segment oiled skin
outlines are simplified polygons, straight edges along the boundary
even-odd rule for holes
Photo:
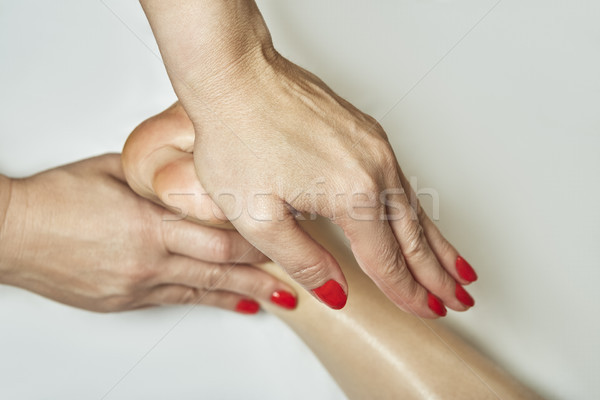
[[[345,245],[333,224],[326,220],[320,219],[301,223],[305,230],[336,257],[347,279],[349,291],[348,303],[341,311],[331,310],[302,289],[276,264],[269,262],[258,266],[293,286],[298,294],[298,307],[292,311],[283,310],[267,302],[261,302],[261,306],[287,323],[314,352],[350,399],[535,399],[539,397],[439,323],[410,315],[402,311],[391,302],[360,269],[349,248]],[[204,191],[195,178],[191,145],[194,133],[191,124],[182,108],[176,105],[139,126],[129,139],[124,150],[123,159],[125,172],[129,183],[138,193],[162,205],[163,200],[169,202],[170,209],[180,209],[189,219],[212,225],[231,227],[220,219],[224,215],[212,211],[211,204],[205,202],[199,207],[193,203]],[[192,193],[196,195],[173,197],[171,193]]]

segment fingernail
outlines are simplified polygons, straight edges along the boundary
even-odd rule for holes
[[[256,314],[259,310],[260,308],[259,303],[253,300],[249,299],[243,299],[238,302],[238,303],[235,309],[235,311],[243,314]]]
[[[347,300],[347,296],[340,284],[334,280],[330,280],[320,287],[313,290],[313,292],[317,297],[331,308],[337,310],[342,309],[345,305]]]
[[[280,306],[287,309],[293,309],[296,307],[297,301],[296,297],[287,291],[280,290],[273,292],[271,298],[271,302]]]
[[[447,311],[445,307],[441,301],[435,296],[429,292],[428,297],[428,305],[430,309],[438,315],[444,317],[447,313]]]
[[[456,287],[455,292],[456,297],[460,302],[469,307],[472,307],[475,303],[474,299],[471,296],[459,283],[456,283]]]
[[[466,280],[470,282],[477,280],[478,276],[474,270],[468,262],[459,255],[456,260],[456,269],[459,276]]]

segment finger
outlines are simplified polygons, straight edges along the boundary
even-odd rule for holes
[[[269,259],[253,246],[236,231],[219,229],[203,226],[184,220],[177,221],[164,221],[161,225],[165,247],[172,253],[179,254],[199,260],[217,263],[228,263],[232,262],[245,263],[257,263],[264,262]]]
[[[145,304],[150,305],[190,304],[199,305],[199,304],[217,307],[228,310],[238,312],[244,314],[257,314],[260,308],[259,303],[252,299],[247,298],[238,294],[224,291],[208,291],[182,285],[162,285],[154,288],[144,300]]]
[[[420,220],[424,230],[425,234],[430,245],[440,262],[449,273],[459,282],[464,286],[473,282],[478,278],[476,273],[470,265],[460,256],[458,252],[446,239],[441,233],[437,227],[426,214],[424,211],[420,215]]]
[[[287,309],[294,309],[298,300],[294,289],[263,270],[247,264],[220,264],[200,262],[192,259],[180,256],[171,256],[160,278],[163,282],[167,282],[189,286],[204,290],[219,290],[237,293],[243,296],[269,302]]]
[[[360,267],[386,295],[389,299],[406,312],[428,318],[434,318],[441,316],[427,306],[428,300],[428,291],[416,281],[407,266],[397,241],[387,221],[381,218],[385,211],[378,207],[374,207],[366,214],[362,215],[358,218],[340,218],[335,221],[343,230],[350,243],[352,251]]]
[[[467,262],[460,256],[458,252],[446,238],[441,233],[437,227],[426,214],[422,208],[414,191],[400,169],[400,176],[403,187],[408,189],[412,207],[416,211],[428,242],[440,263],[452,277],[462,285],[469,284],[477,279],[477,274]]]
[[[470,295],[462,286],[470,283],[470,281],[460,276],[459,271],[455,266],[460,266],[461,259],[454,247],[443,237],[438,229],[428,217],[419,204],[420,211],[418,212],[419,218],[428,242],[440,263],[448,273],[452,276],[455,281],[455,296],[466,308],[471,307],[476,303]],[[477,279],[476,273],[471,269],[472,273],[475,274],[473,280]],[[471,278],[474,275],[465,275]],[[467,264],[469,268],[471,266]]]
[[[285,205],[281,202],[273,201],[261,205],[260,209],[268,215],[264,215],[259,218],[246,216],[235,218],[230,218],[239,232],[271,259],[283,267],[292,278],[328,306],[334,309],[342,309],[346,303],[348,290],[346,281],[337,261],[324,247],[319,244],[306,232],[299,225]]]
[[[456,293],[457,289],[456,283],[452,276],[440,265],[436,256],[430,247],[417,214],[410,204],[406,195],[406,191],[402,185],[398,174],[396,177],[388,177],[386,185],[390,189],[385,197],[390,227],[397,239],[409,269],[417,281],[431,293],[441,299],[446,306],[458,311],[464,311],[469,307],[457,299]]]

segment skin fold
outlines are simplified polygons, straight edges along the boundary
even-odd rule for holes
[[[298,294],[298,307],[293,310],[284,310],[261,300],[262,307],[285,321],[304,341],[319,358],[350,399],[535,399],[539,397],[438,322],[423,319],[403,312],[385,296],[361,269],[347,245],[339,228],[324,218],[299,222],[308,234],[336,258],[347,279],[349,296],[346,307],[338,311],[324,307],[312,296],[304,291],[274,262],[261,263],[258,267],[295,287]],[[196,222],[230,228],[221,218],[214,216],[214,204],[196,205],[195,200],[205,191],[194,176],[194,160],[190,151],[194,133],[192,125],[182,108],[177,104],[164,112],[148,120],[137,128],[126,143],[123,153],[124,170],[128,181],[138,193]],[[188,193],[188,196],[168,196],[173,193]]]

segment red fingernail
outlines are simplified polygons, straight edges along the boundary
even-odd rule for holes
[[[459,283],[456,283],[456,287],[455,292],[456,297],[460,302],[469,307],[472,307],[475,303],[474,299],[471,296]]]
[[[238,302],[238,303],[235,309],[235,311],[243,314],[256,314],[259,310],[260,306],[259,303],[253,300],[249,299],[243,299]]]
[[[313,292],[317,297],[331,308],[337,310],[342,309],[345,305],[347,300],[347,296],[340,284],[334,280],[330,280],[320,287],[313,290]]]
[[[456,260],[456,269],[460,277],[470,282],[476,281],[478,277],[476,273],[469,263],[460,256],[458,256]]]
[[[297,301],[296,297],[290,293],[286,291],[281,290],[279,291],[274,291],[271,297],[271,302],[280,306],[287,309],[293,309],[296,307]]]
[[[441,301],[435,296],[429,292],[428,297],[428,305],[430,309],[438,315],[444,317],[447,313],[447,311],[445,307]]]

